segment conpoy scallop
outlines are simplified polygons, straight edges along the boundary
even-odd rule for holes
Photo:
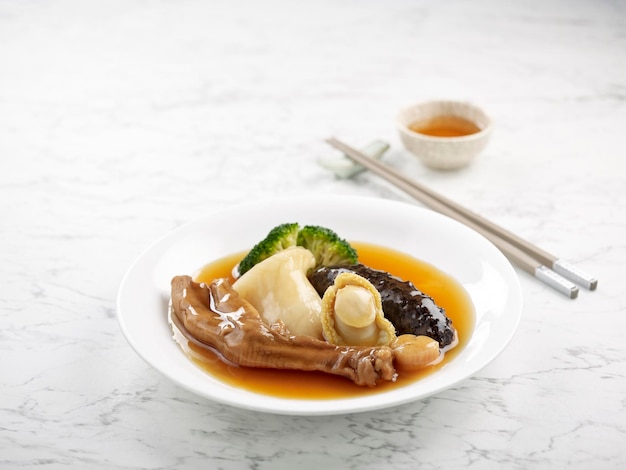
[[[391,345],[393,352],[395,363],[399,368],[406,370],[416,370],[436,363],[444,357],[441,352],[437,341],[427,336],[421,335],[404,334],[397,337]]]
[[[327,342],[339,345],[364,346],[379,346],[390,345],[396,338],[395,328],[391,322],[384,317],[380,294],[368,280],[357,274],[350,272],[338,274],[334,281],[334,284],[328,287],[324,293],[322,301],[321,319],[323,335]]]

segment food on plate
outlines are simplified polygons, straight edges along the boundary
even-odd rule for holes
[[[340,345],[357,345],[361,346],[390,345],[396,338],[395,328],[384,316],[380,295],[373,285],[366,279],[354,273],[343,273],[335,278],[333,285],[329,286],[323,294],[321,320],[324,338],[330,343]]]
[[[444,310],[436,304],[432,298],[415,287],[411,281],[404,281],[384,271],[376,270],[362,264],[356,264],[351,266],[323,267],[318,269],[309,276],[310,281],[321,296],[334,282],[336,277],[344,273],[350,272],[355,273],[367,279],[376,289],[380,293],[384,315],[394,326],[398,335],[411,334],[418,336],[427,336],[438,341],[440,347],[449,349],[457,344],[456,332],[451,321],[446,315]]]
[[[190,276],[177,276],[172,279],[171,316],[183,333],[188,332],[190,336],[203,344],[216,349],[225,359],[241,366],[312,371],[316,370],[349,378],[358,385],[373,386],[380,380],[393,380],[396,376],[392,349],[388,347],[361,347],[339,346],[305,335],[295,336],[286,331],[281,323],[267,325],[254,308],[239,295],[225,279],[218,279],[208,284],[194,282]]]
[[[315,258],[309,250],[298,246],[291,246],[258,263],[236,280],[233,286],[236,291],[257,310],[268,326],[281,320],[293,335],[308,335],[322,340],[322,326],[320,320],[320,314],[322,307],[322,300],[307,278],[306,273],[315,266]]]
[[[316,265],[314,269],[324,266],[345,265],[355,263],[358,259],[358,255],[355,249],[345,240],[341,238],[333,231],[325,227],[310,225],[306,225],[298,232],[297,244],[311,251],[314,255],[316,259]]]
[[[356,263],[358,258],[357,252],[349,243],[342,239],[333,231],[324,227],[309,225],[300,228],[298,223],[284,223],[273,228],[264,239],[257,243],[239,263],[237,267],[237,275],[242,275],[255,265],[267,258],[287,248],[294,246],[301,246],[312,252],[316,260],[315,267],[335,265],[352,264]]]
[[[438,342],[430,337],[422,335],[418,336],[410,334],[404,334],[397,337],[394,341],[392,345],[396,365],[404,370],[417,370],[429,364],[433,364],[443,357],[440,351]]]
[[[269,257],[289,247],[296,246],[299,224],[295,223],[284,223],[273,228],[264,239],[257,243],[239,263],[237,267],[238,275],[242,275],[255,265]]]
[[[440,362],[445,352],[458,344],[457,332],[443,309],[436,305],[433,299],[416,288],[412,283],[358,262],[357,252],[348,242],[326,227],[288,223],[275,227],[241,259],[231,271],[231,277],[209,277],[198,283],[188,276],[176,276],[172,281],[170,318],[188,340],[206,350],[212,350],[227,362],[236,366],[323,372],[348,378],[358,385],[373,386],[382,381],[395,381],[401,371],[412,371]]]

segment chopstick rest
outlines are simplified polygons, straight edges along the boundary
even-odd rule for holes
[[[329,138],[326,142],[341,151],[346,155],[385,179],[434,210],[457,220],[480,233],[492,242],[514,263],[533,276],[571,298],[576,298],[578,294],[578,287],[564,276],[571,277],[582,285],[592,290],[597,287],[597,280],[559,259],[511,233],[475,213],[427,188],[419,183],[408,178],[391,168],[364,155],[360,152],[334,138]],[[560,272],[556,272],[552,267],[558,268]]]
[[[318,163],[322,166],[334,172],[337,177],[341,179],[348,179],[366,170],[366,168],[354,160],[345,155],[332,155],[318,158]],[[376,140],[361,149],[361,152],[370,158],[380,160],[385,152],[389,149],[390,145],[380,140]]]

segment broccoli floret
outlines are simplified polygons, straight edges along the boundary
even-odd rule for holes
[[[278,252],[292,246],[296,245],[299,228],[299,223],[286,223],[277,226],[272,229],[265,238],[253,247],[250,251],[240,262],[237,268],[239,275],[242,275],[258,263]]]
[[[308,225],[301,228],[298,223],[286,223],[274,227],[263,240],[256,244],[250,251],[239,263],[237,267],[237,275],[241,276],[258,263],[279,252],[293,246],[301,246],[312,252],[316,260],[315,269],[324,266],[332,266],[356,264],[358,260],[357,252],[348,242],[342,239],[333,231],[325,227]]]
[[[338,236],[335,232],[325,227],[308,225],[300,230],[297,237],[297,245],[304,247],[311,251],[315,257],[316,261],[316,265],[314,269],[324,266],[348,265],[357,263],[358,257],[356,250],[346,241]]]

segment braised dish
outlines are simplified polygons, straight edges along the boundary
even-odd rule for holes
[[[438,392],[475,373],[495,358],[508,343],[518,323],[521,311],[521,300],[517,278],[510,264],[489,242],[464,226],[439,215],[411,205],[378,199],[310,196],[281,200],[265,201],[226,208],[180,228],[164,237],[145,251],[131,267],[123,280],[118,297],[118,314],[123,333],[136,351],[149,363],[178,384],[205,397],[239,407],[285,414],[332,414],[370,410],[409,402]],[[258,241],[259,234],[287,220],[298,220],[332,228],[347,240],[361,240],[373,246],[388,247],[428,264],[455,280],[466,293],[474,312],[474,319],[446,362],[433,372],[414,380],[391,382],[394,386],[384,388],[356,385],[350,380],[343,378],[353,389],[362,390],[360,394],[304,398],[279,396],[241,386],[212,374],[192,360],[173,337],[168,315],[172,278],[183,273],[199,274],[198,269],[203,262],[220,259],[230,253],[243,253]],[[264,228],[253,233],[251,226]]]

